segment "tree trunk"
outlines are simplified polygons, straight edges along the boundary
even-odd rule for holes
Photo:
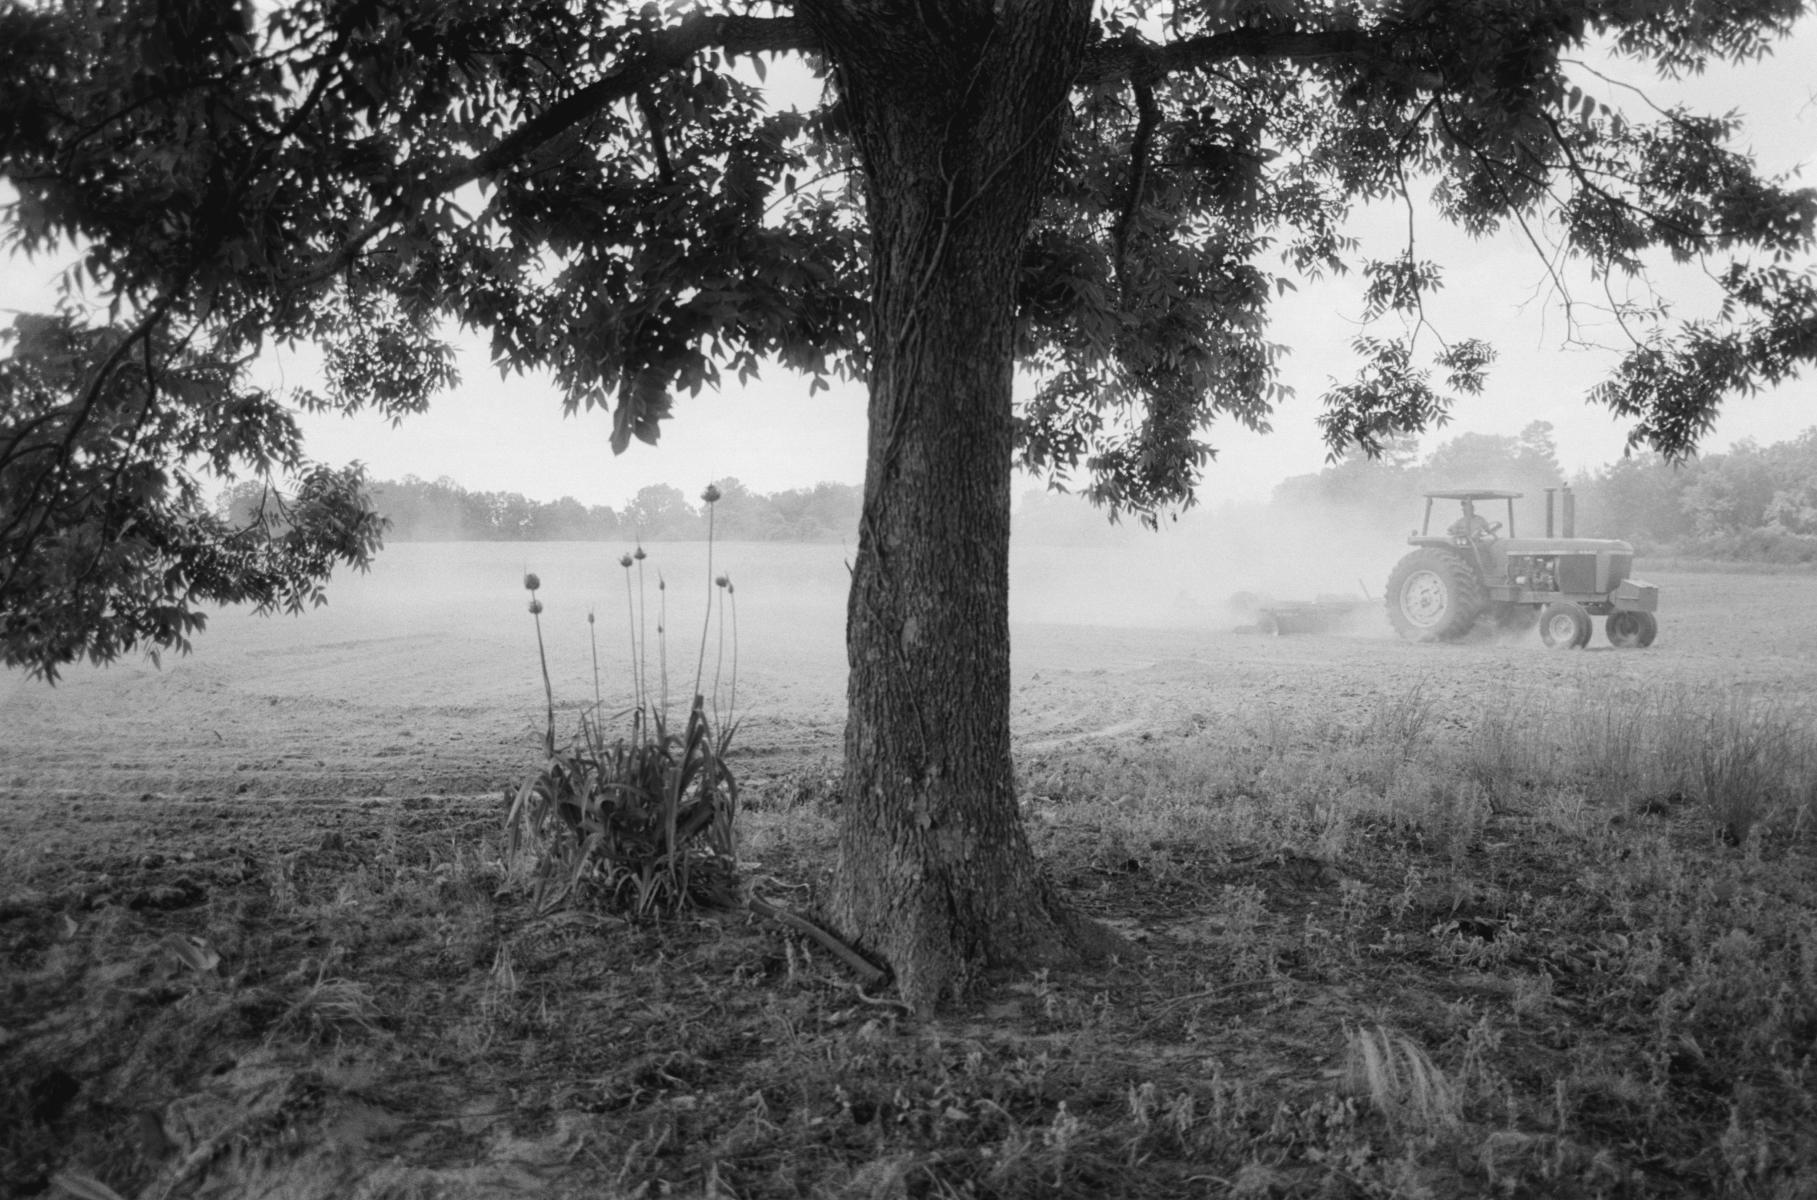
[[[1089,0],[925,0],[913,5],[808,4],[830,53],[867,190],[873,274],[868,453],[862,521],[848,610],[849,685],[841,834],[829,912],[847,935],[891,966],[905,1000],[923,1007],[962,992],[983,967],[1065,959],[1091,941],[1092,931],[1068,915],[1040,874],[1017,809],[1009,733],[1008,574],[1016,279],[1020,256],[1067,117],[1067,92],[1084,50]]]

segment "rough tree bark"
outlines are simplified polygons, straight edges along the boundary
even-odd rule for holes
[[[1066,95],[1085,51],[1089,0],[907,3],[827,0],[804,6],[829,51],[866,186],[873,270],[868,457],[861,529],[848,610],[849,685],[841,836],[830,910],[844,932],[891,965],[905,1000],[923,1007],[963,991],[981,968],[1013,962],[1059,961],[1109,945],[1113,936],[1069,915],[1038,870],[1017,809],[1009,737],[1008,559],[1013,439],[1013,382],[1016,268],[1068,115]]]

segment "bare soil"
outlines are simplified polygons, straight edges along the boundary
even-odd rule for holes
[[[858,990],[822,952],[743,912],[644,922],[593,910],[537,921],[498,867],[501,795],[538,764],[543,715],[533,629],[518,594],[503,604],[440,584],[419,594],[357,590],[299,622],[222,613],[189,659],[70,672],[59,686],[0,676],[0,1194],[27,1196],[104,1185],[123,1195],[1077,1195],[1696,1194],[1731,1177],[1732,1090],[1694,1078],[1670,1128],[1642,1128],[1618,1085],[1570,1118],[1542,1111],[1574,1056],[1643,1054],[1591,1009],[1589,946],[1567,940],[1531,961],[1471,969],[1421,950],[1423,931],[1472,915],[1455,892],[1421,888],[1428,852],[1387,828],[1360,839],[1345,863],[1297,862],[1264,845],[1208,845],[1162,837],[1128,848],[1095,827],[1033,819],[1041,848],[1076,904],[1130,934],[1144,958],[1075,977],[995,979],[971,1008],[923,1021]],[[1666,589],[1659,644],[1647,651],[1547,652],[1537,642],[1403,645],[1375,612],[1346,634],[1258,637],[1207,596],[1189,623],[1016,624],[1014,722],[1025,771],[1075,757],[1162,755],[1184,740],[1271,719],[1358,729],[1390,698],[1417,692],[1436,705],[1435,736],[1467,737],[1484,706],[1601,697],[1614,707],[1666,687],[1767,699],[1808,711],[1817,697],[1817,581],[1805,576],[1652,575]],[[734,755],[750,811],[748,878],[772,899],[809,912],[828,859],[844,689],[836,591],[743,588],[736,694],[716,649],[703,659],[700,685],[741,719]],[[1455,1049],[1470,1018],[1509,1011],[1519,980],[1546,975],[1557,996],[1550,1021],[1505,1021],[1496,1061],[1510,1083],[1508,1112],[1459,1143],[1338,1097],[1346,1027],[1389,1023]],[[1471,859],[1485,889],[1568,905],[1587,863],[1527,842],[1513,817]],[[1268,972],[1232,972],[1256,919],[1279,931],[1349,928],[1364,953],[1349,969],[1278,954]],[[594,687],[582,604],[552,605],[544,620],[565,728]],[[699,620],[674,603],[670,692],[693,690]],[[1813,1147],[1776,1141],[1780,1185],[1736,1194],[1811,1194]],[[623,679],[632,620],[598,605],[603,678]],[[1231,896],[1251,897],[1248,934],[1233,927]],[[1719,1074],[1710,1062],[1657,1069]],[[1709,841],[1690,821],[1673,837]]]

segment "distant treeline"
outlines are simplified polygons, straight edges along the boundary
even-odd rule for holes
[[[1816,426],[1795,438],[1763,447],[1751,442],[1675,465],[1648,453],[1570,477],[1575,494],[1578,536],[1624,538],[1643,555],[1754,563],[1817,565],[1817,431]],[[1550,423],[1534,422],[1517,436],[1464,434],[1442,443],[1424,456],[1415,438],[1394,439],[1376,460],[1357,454],[1313,474],[1291,478],[1276,487],[1270,507],[1283,511],[1341,514],[1349,529],[1377,527],[1398,536],[1418,520],[1424,491],[1469,487],[1514,490],[1531,496],[1520,534],[1540,534],[1532,513],[1544,491],[1566,482]],[[469,491],[446,477],[431,482],[408,476],[371,485],[377,507],[392,523],[387,538],[397,541],[507,540],[697,540],[707,535],[703,503],[672,485],[647,486],[621,509],[584,505],[571,497],[540,503],[516,493]],[[862,489],[835,482],[765,495],[730,477],[716,482],[715,534],[726,540],[815,542],[856,537]],[[1102,512],[1071,496],[1036,490],[1024,494],[1016,509],[1015,533],[1024,544],[1101,545],[1142,539],[1133,521],[1112,527]],[[219,499],[222,513],[240,524],[252,520],[266,489],[256,481],[232,485]],[[1177,520],[1184,529],[1221,518],[1196,509]]]
[[[1576,496],[1577,535],[1627,539],[1642,555],[1777,564],[1817,564],[1817,427],[1794,438],[1763,447],[1747,440],[1730,449],[1673,465],[1655,454],[1639,454],[1568,479]],[[1314,474],[1288,480],[1275,490],[1275,503],[1342,506],[1398,514],[1402,525],[1417,508],[1421,492],[1471,486],[1520,490],[1531,497],[1563,482],[1550,423],[1535,422],[1516,437],[1468,434],[1443,443],[1422,460],[1411,440],[1395,444],[1377,461],[1357,456]],[[1524,535],[1543,531],[1524,527]]]
[[[474,492],[445,477],[430,482],[408,475],[400,481],[376,481],[370,486],[376,509],[392,523],[385,536],[391,541],[586,541],[637,538],[650,541],[703,539],[708,532],[704,504],[673,486],[658,484],[641,489],[621,510],[601,505],[588,506],[569,496],[543,503],[513,492]],[[717,481],[720,497],[714,505],[714,536],[726,540],[814,542],[856,537],[862,492],[854,485],[831,483],[766,495],[755,493],[733,477]],[[251,480],[228,487],[219,501],[224,516],[238,524],[251,523],[266,495],[264,484]]]

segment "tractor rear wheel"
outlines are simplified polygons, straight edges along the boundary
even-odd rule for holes
[[[1641,611],[1616,611],[1607,618],[1605,632],[1611,644],[1619,648],[1644,648],[1650,646],[1657,636],[1657,621],[1652,613]]]
[[[1588,612],[1579,604],[1567,600],[1546,605],[1540,617],[1540,634],[1545,646],[1556,649],[1580,649],[1587,645],[1592,631],[1592,623]]]
[[[1471,565],[1455,554],[1433,548],[1420,548],[1409,553],[1395,566],[1387,582],[1385,599],[1389,617],[1400,636],[1409,641],[1455,640],[1469,631],[1487,604],[1486,591]]]

